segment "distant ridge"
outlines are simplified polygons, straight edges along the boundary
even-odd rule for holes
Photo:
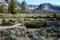
[[[58,5],[53,5],[49,3],[42,3],[44,4],[40,4],[36,10],[38,10],[44,12],[60,12],[60,6]]]

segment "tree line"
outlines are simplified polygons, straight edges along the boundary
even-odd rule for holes
[[[28,8],[26,2],[24,1],[20,4],[19,4],[19,2],[17,6],[17,3],[15,0],[11,0],[11,1],[12,2],[8,3],[8,7],[7,9],[4,3],[1,4],[3,5],[0,5],[0,13],[6,13],[17,14],[17,7],[18,5],[21,5],[18,7],[22,8],[19,10],[22,12],[26,12],[26,11]]]

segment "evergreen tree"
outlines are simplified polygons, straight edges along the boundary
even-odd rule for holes
[[[21,4],[21,10],[24,12],[26,12],[28,8],[26,2],[24,0]]]
[[[7,11],[7,9],[6,9],[4,4],[3,3],[0,7],[1,14],[2,13],[6,13]]]
[[[11,0],[11,3],[10,1],[8,9],[11,14],[16,14],[16,1],[15,0]]]

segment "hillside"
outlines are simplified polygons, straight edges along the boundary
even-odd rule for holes
[[[41,3],[37,9],[38,10],[45,12],[60,12],[60,6],[49,4],[51,3],[43,3],[42,5]]]

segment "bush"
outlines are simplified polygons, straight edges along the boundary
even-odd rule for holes
[[[11,25],[14,24],[10,21],[11,20],[7,21],[4,19],[3,18],[1,25]]]
[[[29,23],[25,23],[26,27],[29,28],[39,28],[43,27],[42,23],[38,22],[33,22]]]
[[[58,21],[58,26],[60,26],[60,21]]]
[[[9,20],[7,23],[8,25],[12,25],[13,23]]]
[[[5,25],[6,24],[6,20],[4,19],[2,19],[2,23],[0,24]]]

